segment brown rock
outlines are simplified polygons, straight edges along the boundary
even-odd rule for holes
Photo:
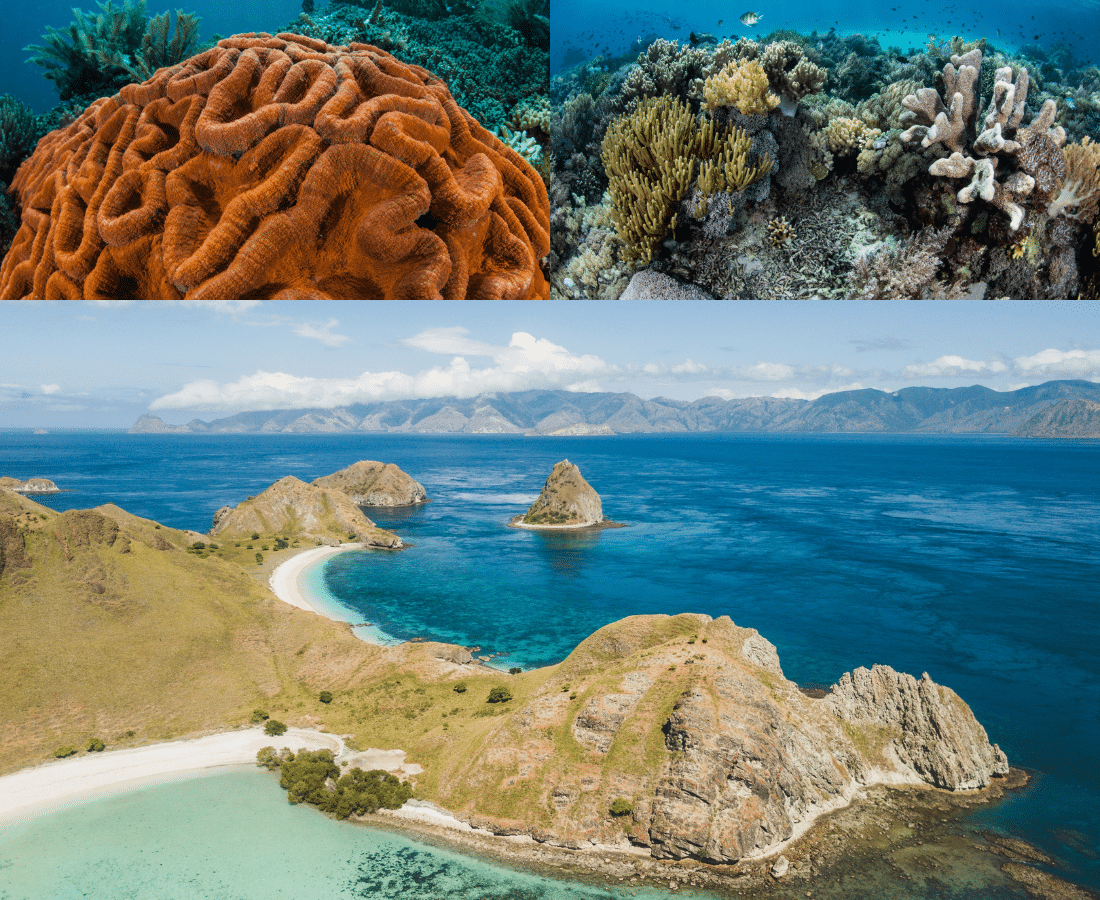
[[[603,522],[602,505],[599,495],[583,477],[577,467],[566,459],[555,465],[539,496],[522,518],[522,524],[537,526],[552,526],[587,527]]]
[[[336,473],[316,479],[313,484],[320,488],[340,490],[359,506],[393,507],[412,505],[427,502],[427,495],[423,487],[394,464],[386,464],[374,461],[360,461]]]

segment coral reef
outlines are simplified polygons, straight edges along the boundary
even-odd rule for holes
[[[250,34],[221,40],[216,47],[96,103],[69,127],[46,136],[12,182],[23,205],[23,224],[0,270],[0,296],[208,298],[281,297],[434,298],[518,298],[546,296],[549,289],[537,261],[549,252],[549,206],[543,182],[530,166],[459,107],[441,80],[368,44],[335,47],[300,35]]]
[[[1063,214],[1087,224],[1096,217],[1100,203],[1100,143],[1093,142],[1086,136],[1079,144],[1069,144],[1063,150],[1065,165],[1065,176],[1047,211],[1051,218]]]
[[[21,162],[28,156],[41,136],[34,116],[30,108],[20,101],[9,95],[1,95],[0,100],[0,180],[7,181]]]
[[[908,241],[886,245],[860,255],[855,262],[851,277],[854,299],[877,300],[919,299],[930,296],[943,295],[945,285],[936,278],[943,261],[944,251],[952,235],[951,228],[938,229],[926,229]]]
[[[779,95],[783,103],[784,112],[791,115],[797,102],[809,95],[821,92],[824,88],[828,72],[806,58],[802,47],[793,41],[783,40],[768,44],[760,55],[761,63],[773,90]]]
[[[29,60],[45,69],[44,76],[55,83],[62,101],[77,97],[97,97],[112,94],[125,84],[147,79],[159,68],[176,64],[194,54],[197,48],[199,18],[177,11],[174,19],[175,31],[171,38],[173,20],[167,12],[147,20],[145,0],[127,0],[122,7],[115,7],[107,0],[99,4],[99,13],[93,15],[74,9],[74,19],[65,32],[51,27],[43,34],[44,45],[31,45],[24,49],[34,54]]]

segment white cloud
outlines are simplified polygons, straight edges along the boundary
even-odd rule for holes
[[[1054,349],[1046,349],[1032,356],[1018,357],[1013,361],[1019,374],[1034,378],[1076,378],[1094,380],[1100,378],[1100,350],[1078,350],[1062,351]]]
[[[40,389],[43,394],[49,395],[57,393],[62,387],[58,384],[43,384]]]
[[[412,375],[396,371],[366,372],[352,378],[319,378],[263,371],[223,384],[210,380],[193,381],[176,392],[156,399],[149,409],[197,409],[223,411],[252,409],[329,407],[387,400],[447,396],[470,397],[483,393],[541,389],[600,390],[599,377],[606,375],[614,376],[617,370],[594,355],[577,355],[549,341],[517,331],[507,347],[484,347],[494,359],[492,365],[474,369],[463,356],[455,356],[446,367],[436,366]],[[454,329],[449,336],[435,329],[410,339],[423,349],[441,352],[466,339]]]
[[[957,377],[973,374],[998,374],[1006,371],[1007,367],[1004,363],[996,360],[991,362],[969,360],[957,355],[945,355],[938,358],[931,363],[909,365],[902,372],[904,378],[926,378]]]
[[[495,357],[502,348],[467,338],[468,330],[462,327],[442,327],[429,329],[402,341],[406,346],[432,353],[452,355]]]
[[[333,333],[332,329],[336,328],[340,323],[334,318],[330,318],[325,324],[307,323],[292,324],[292,329],[298,336],[319,341],[329,347],[339,347],[351,341],[349,336]]]
[[[771,397],[779,399],[789,399],[814,400],[828,393],[863,390],[865,386],[857,381],[846,385],[806,391],[795,388],[785,388],[772,393]]]
[[[262,301],[258,300],[179,300],[179,304],[184,307],[203,308],[211,310],[219,314],[224,314],[236,316],[261,305]]]

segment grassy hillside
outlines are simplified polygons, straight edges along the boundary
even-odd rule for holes
[[[82,747],[94,736],[113,746],[162,740],[209,729],[221,729],[247,723],[255,707],[289,706],[319,685],[346,682],[372,662],[378,651],[354,638],[346,627],[280,603],[241,566],[216,556],[188,552],[193,536],[130,515],[115,507],[57,513],[8,491],[0,490],[0,695],[0,774],[44,759],[62,744]]]

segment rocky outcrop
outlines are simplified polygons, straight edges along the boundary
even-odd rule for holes
[[[59,488],[49,479],[38,477],[31,478],[24,481],[10,477],[0,477],[0,487],[7,488],[21,494],[42,494],[59,492]]]
[[[264,536],[280,536],[286,539],[307,539],[329,544],[337,544],[347,540],[359,541],[365,546],[384,549],[399,549],[403,544],[394,533],[378,528],[342,491],[325,489],[288,475],[258,496],[247,500],[232,509],[222,507],[215,515],[211,535],[228,539],[249,537],[254,533]]]
[[[113,547],[124,552],[129,552],[129,537],[121,533],[118,524],[113,520],[94,510],[71,510],[62,513],[57,517],[54,527],[54,533],[67,560],[72,560],[80,548]]]
[[[605,627],[582,643],[530,699],[499,724],[477,754],[454,764],[463,772],[444,779],[437,801],[492,830],[514,834],[527,809],[540,812],[525,830],[539,841],[566,847],[623,843],[623,821],[610,815],[611,802],[622,797],[634,808],[627,825],[630,844],[647,847],[654,857],[726,862],[770,856],[807,830],[821,814],[845,806],[873,783],[927,785],[952,791],[980,788],[1008,772],[1007,761],[965,704],[951,689],[879,666],[846,674],[825,698],[811,698],[783,676],[775,647],[752,629],[739,628],[726,616],[635,616]]]
[[[912,675],[897,672],[887,666],[875,665],[869,670],[862,667],[843,675],[826,700],[829,707],[840,719],[861,729],[884,729],[896,736],[883,746],[881,760],[872,760],[895,772],[900,772],[935,786],[952,790],[967,790],[984,787],[992,776],[1005,776],[1009,769],[1007,758],[996,744],[991,745],[984,729],[975,719],[969,708],[953,690],[935,684],[926,672],[918,682]]]
[[[169,434],[192,433],[193,429],[185,425],[170,425],[157,416],[150,414],[144,414],[137,419],[134,425],[130,428],[129,433],[134,434]]]
[[[359,506],[384,507],[407,506],[425,502],[428,498],[422,485],[405,473],[397,465],[365,460],[356,463],[336,473],[316,479],[312,484],[325,490],[340,490]]]
[[[25,550],[25,541],[23,533],[12,517],[0,513],[0,578],[9,571],[19,568],[26,568],[31,565]]]
[[[563,460],[555,465],[539,496],[519,522],[524,525],[543,527],[588,527],[603,522],[602,505],[599,495],[583,477],[578,467],[567,460]]]

